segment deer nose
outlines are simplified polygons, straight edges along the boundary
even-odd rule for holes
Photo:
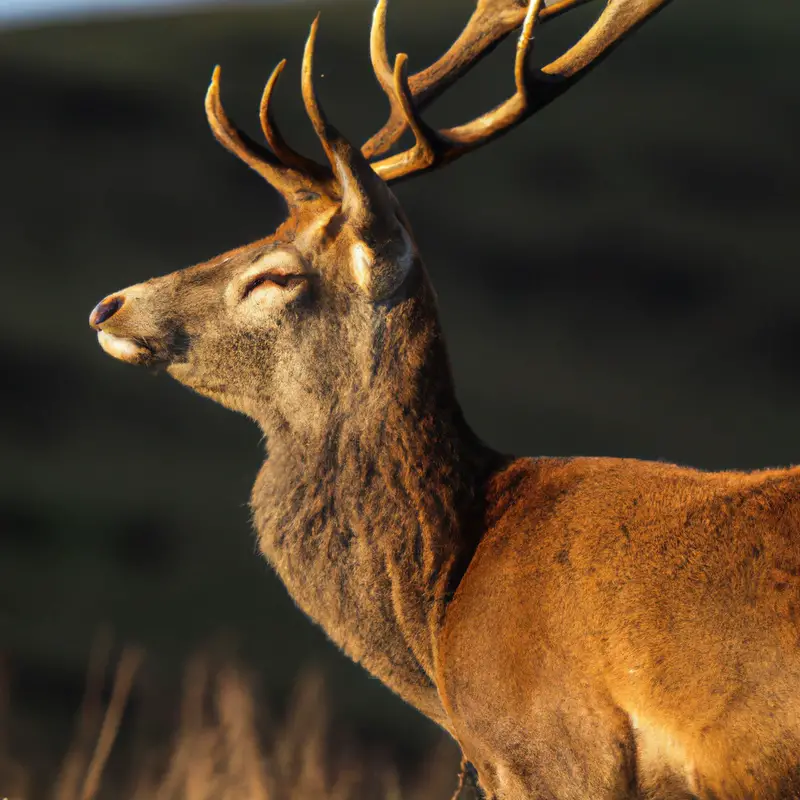
[[[92,310],[89,320],[90,327],[97,328],[113,316],[124,304],[124,297],[117,295],[104,299]]]

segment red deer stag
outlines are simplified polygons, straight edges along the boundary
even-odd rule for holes
[[[351,657],[456,738],[488,797],[600,799],[630,797],[780,798],[800,795],[800,470],[712,474],[665,464],[610,458],[511,458],[493,451],[473,434],[457,404],[434,296],[406,218],[388,184],[446,164],[507,132],[574,84],[668,0],[609,0],[596,23],[576,45],[542,70],[528,65],[535,26],[584,1],[564,0],[546,9],[542,0],[481,0],[460,39],[440,61],[409,79],[403,54],[390,66],[385,45],[385,0],[375,13],[370,47],[375,71],[392,107],[385,127],[359,151],[328,122],[313,86],[316,21],[306,45],[302,74],[302,98],[329,162],[323,167],[292,150],[276,127],[270,100],[284,63],[277,66],[264,91],[260,119],[269,150],[238,131],[223,111],[216,71],[205,104],[216,139],[282,193],[289,216],[273,235],[204,263],[118,291],[96,306],[90,320],[106,353],[129,363],[163,366],[177,381],[255,419],[268,439],[268,454],[250,498],[262,550],[300,607]],[[502,38],[521,25],[515,65],[516,94],[497,108],[458,128],[433,130],[418,111],[471,68]],[[416,144],[400,154],[384,155],[408,128]]]

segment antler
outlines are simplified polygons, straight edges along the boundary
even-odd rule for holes
[[[583,38],[559,58],[538,71],[529,64],[535,26],[592,0],[530,0],[526,10],[519,7],[520,0],[480,0],[465,29],[441,60],[408,80],[406,54],[397,55],[393,69],[389,64],[386,42],[386,0],[379,0],[373,18],[370,45],[373,69],[392,106],[388,122],[358,151],[324,118],[313,87],[313,63],[317,26],[315,19],[306,47],[303,65],[303,95],[306,109],[324,148],[330,166],[322,166],[291,149],[280,133],[271,112],[271,98],[286,61],[279,63],[265,87],[260,110],[261,127],[270,149],[258,145],[232,123],[222,107],[219,90],[219,67],[215,70],[206,100],[207,115],[216,139],[280,190],[290,206],[320,193],[341,198],[343,185],[357,186],[366,194],[375,193],[375,175],[389,183],[444,165],[506,133],[568,90],[609,54],[622,39],[672,0],[608,0],[604,11]],[[419,112],[474,66],[521,22],[522,30],[518,41],[514,72],[517,92],[501,105],[464,125],[438,131],[426,125]],[[366,158],[383,153],[396,142],[407,126],[415,135],[415,144],[407,150],[371,163]]]
[[[562,56],[540,70],[531,67],[529,61],[536,24],[544,15],[543,0],[531,0],[524,17],[515,60],[516,93],[501,105],[464,125],[439,131],[429,128],[420,116],[406,72],[407,57],[402,53],[396,60],[390,90],[384,72],[386,0],[380,0],[374,14],[371,47],[375,72],[390,101],[415,135],[415,145],[403,152],[372,163],[373,168],[386,182],[394,182],[418,173],[440,167],[510,131],[570,88],[606,57],[623,38],[668,4],[672,0],[609,0],[601,15],[584,37]],[[485,42],[491,42],[478,51],[458,55],[457,43],[449,52],[449,68],[445,69],[439,81],[417,77],[423,92],[429,97],[442,92],[452,81],[486,54],[500,26],[487,22]],[[364,147],[380,149],[398,130],[390,115],[390,120]],[[480,40],[480,26],[474,14],[468,25],[474,28],[466,39],[466,45]],[[566,0],[551,7],[563,12],[580,4],[582,0]],[[503,5],[502,0],[488,0],[484,5]]]
[[[462,32],[444,55],[432,65],[408,79],[416,109],[423,110],[494,50],[505,38],[523,23],[527,10],[527,3],[516,0],[478,0],[477,6]],[[389,120],[361,149],[366,158],[376,158],[390,149],[400,138],[408,127],[400,100],[393,92],[393,71],[386,48],[386,0],[381,0],[375,10],[370,44],[373,67],[378,81],[388,96],[391,108]],[[555,19],[570,10],[594,0],[546,0],[538,16],[539,24]]]

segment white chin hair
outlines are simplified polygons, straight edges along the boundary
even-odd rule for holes
[[[122,361],[138,363],[150,355],[149,351],[131,339],[116,336],[104,331],[98,331],[98,341],[103,350],[109,355]]]

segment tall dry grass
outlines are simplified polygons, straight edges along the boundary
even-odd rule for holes
[[[51,789],[37,789],[37,770],[12,761],[8,730],[0,730],[0,799],[17,800],[45,797],[49,800],[97,800],[114,797],[123,800],[448,800],[456,787],[457,765],[454,746],[445,740],[411,779],[401,781],[399,772],[387,758],[342,743],[343,736],[331,724],[322,678],[312,673],[300,680],[288,711],[274,724],[266,727],[259,718],[253,683],[241,667],[229,663],[213,666],[210,660],[197,657],[187,667],[177,725],[170,745],[153,749],[139,748],[139,756],[132,768],[121,768],[113,759],[129,702],[144,656],[138,649],[126,649],[116,663],[110,695],[105,691],[109,646],[96,646],[90,662],[85,692],[69,748]],[[0,718],[8,719],[8,682],[0,679]]]

